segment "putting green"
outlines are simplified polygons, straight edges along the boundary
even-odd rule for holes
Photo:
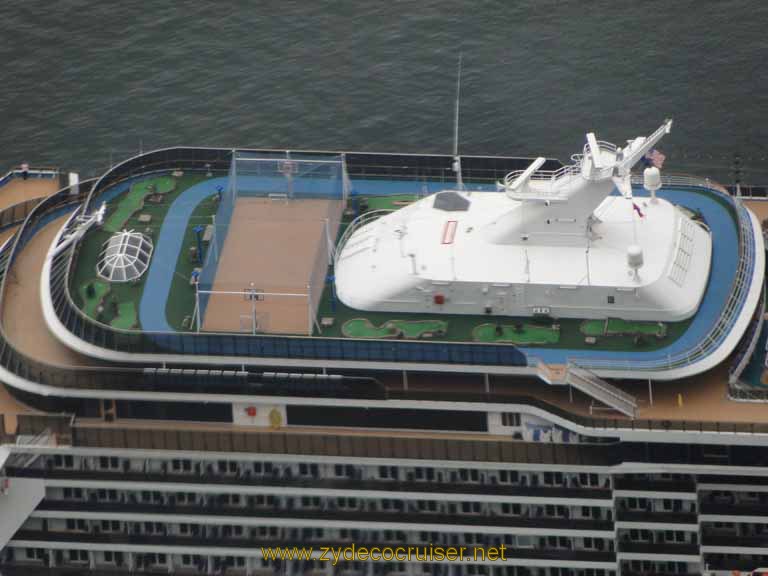
[[[83,303],[83,310],[85,314],[92,318],[97,318],[96,309],[103,298],[110,290],[109,286],[107,283],[97,280],[95,280],[89,283],[81,285],[78,291]],[[89,298],[87,288],[89,284],[92,284],[94,288],[94,295]]]
[[[666,325],[660,322],[648,322],[628,321],[614,318],[606,320],[586,320],[581,323],[580,328],[581,333],[587,336],[635,336],[642,335],[653,336],[657,338],[661,338],[665,337],[667,332]]]
[[[606,331],[606,320],[586,320],[581,323],[580,328],[580,332],[586,336],[597,337],[605,335]]]
[[[118,315],[109,323],[112,327],[126,330],[135,327],[137,320],[136,308],[133,302],[128,301],[118,304]]]
[[[109,232],[116,232],[122,229],[126,221],[137,211],[143,207],[144,199],[147,194],[152,193],[164,194],[173,191],[176,185],[175,179],[169,176],[162,176],[160,177],[144,180],[132,184],[129,190],[119,199],[114,211],[110,213],[105,222],[103,228]]]
[[[554,329],[550,326],[543,326],[531,324],[523,324],[521,330],[517,331],[515,325],[501,325],[501,331],[497,330],[497,324],[490,323],[486,323],[475,327],[472,334],[475,341],[491,343],[510,343],[524,345],[549,344],[556,344],[559,340],[560,334],[559,329]]]
[[[152,193],[161,194],[166,194],[173,191],[176,186],[176,179],[171,176],[162,176],[135,183],[132,187],[138,190],[143,190],[144,194]]]
[[[424,337],[429,334],[436,335],[443,335],[447,329],[447,322],[440,320],[422,320],[418,321],[390,320],[377,327],[372,324],[367,318],[357,318],[346,321],[341,329],[344,336],[354,338],[392,338],[403,337],[407,339],[416,339]]]

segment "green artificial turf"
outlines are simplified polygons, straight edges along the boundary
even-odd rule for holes
[[[122,329],[140,328],[138,314],[146,273],[135,282],[119,283],[109,283],[99,278],[96,273],[96,266],[104,245],[116,230],[107,230],[106,224],[101,228],[92,228],[78,245],[74,263],[70,270],[69,286],[76,304],[88,315],[103,323],[109,324],[116,320]],[[184,190],[205,179],[204,175],[194,173],[176,178],[169,176],[163,176],[145,180],[139,183],[144,185],[141,194],[146,194],[146,184],[155,183],[157,189],[166,191],[164,201],[159,204],[146,203],[141,212],[153,216],[150,224],[139,224],[135,211],[122,225],[143,233],[156,241],[159,231],[172,203]],[[86,285],[93,282],[102,282],[109,288],[103,312],[99,318],[96,314],[95,307],[85,297]],[[129,309],[124,305],[129,304],[133,307],[134,320],[130,321],[130,314],[114,313],[112,301],[118,302],[118,311]],[[113,199],[110,204],[118,205],[135,191],[133,185],[130,190]]]
[[[650,322],[630,321],[614,318],[606,320],[586,320],[581,323],[580,330],[585,336],[599,337],[608,336],[612,337],[621,336],[633,336],[643,335],[663,338],[667,332],[665,324],[657,322]]]
[[[110,321],[110,325],[113,327],[124,330],[128,330],[134,328],[138,323],[137,310],[134,302],[128,301],[126,302],[120,302],[118,305],[118,315]]]
[[[403,194],[399,195],[377,196],[370,196],[360,197],[359,202],[362,203],[367,203],[369,211],[379,210],[383,209],[390,210],[395,210],[403,207],[419,199],[418,195],[410,194]]]
[[[427,334],[442,335],[447,329],[447,322],[440,320],[390,320],[379,326],[374,326],[367,318],[355,318],[344,323],[342,330],[345,336],[355,338],[392,338],[403,337],[407,339],[417,339],[423,337]]]
[[[195,306],[195,287],[189,284],[193,269],[202,265],[197,262],[193,262],[189,257],[189,247],[197,245],[196,237],[193,230],[195,226],[210,224],[218,206],[216,199],[216,193],[200,202],[191,215],[187,224],[181,250],[177,258],[175,273],[173,277],[169,298],[166,303],[166,320],[171,327],[178,331],[189,331],[191,327],[183,325],[184,318],[193,314]],[[205,254],[202,254],[202,261],[204,261]]]
[[[583,320],[500,316],[490,315],[433,314],[425,313],[416,314],[380,312],[365,312],[365,318],[374,326],[379,327],[395,319],[402,321],[421,321],[432,318],[446,322],[445,334],[434,336],[434,340],[456,342],[472,342],[475,327],[485,324],[514,326],[517,322],[551,331],[552,324],[559,324],[559,339],[553,342],[548,341],[547,346],[564,349],[589,349],[621,351],[631,351],[636,350],[651,351],[669,345],[682,335],[689,326],[692,319],[681,322],[666,324],[667,334],[662,338],[644,338],[640,343],[632,335],[621,335],[599,338],[592,344],[585,343],[585,336],[580,329]],[[333,325],[324,327],[320,331],[316,330],[314,334],[328,337],[349,337],[343,329],[347,320],[361,319],[361,311],[349,308],[332,296],[331,284],[327,284],[318,309],[318,318],[334,318]]]
[[[559,342],[560,330],[550,326],[537,325],[525,323],[519,324],[519,332],[516,325],[484,323],[474,328],[473,333],[473,340],[488,343],[511,343],[521,345],[533,345],[554,344]],[[499,331],[497,327],[501,328]]]
[[[94,281],[79,285],[78,291],[83,304],[83,310],[89,317],[96,318],[96,309],[101,302],[105,295],[109,293],[109,284],[101,280],[92,280]],[[87,293],[88,289],[88,285],[92,285],[94,289],[94,293],[93,297],[89,297]]]

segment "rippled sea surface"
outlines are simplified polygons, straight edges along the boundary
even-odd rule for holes
[[[0,170],[23,161],[79,170],[87,177],[138,151],[174,145],[235,146],[450,153],[457,58],[463,52],[460,149],[465,154],[546,155],[564,159],[581,148],[586,130],[595,130],[600,138],[616,142],[654,130],[665,116],[675,117],[675,130],[662,144],[670,168],[730,180],[735,153],[743,157],[743,180],[768,183],[768,3],[760,0],[688,1],[434,1],[340,1],[186,2],[68,0],[59,3],[36,1],[0,4],[3,30],[0,36]]]

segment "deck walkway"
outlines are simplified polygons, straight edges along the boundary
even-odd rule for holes
[[[25,180],[21,178],[14,178],[0,188],[0,211],[19,203],[34,199],[42,199],[56,192],[59,188],[59,178],[29,178]],[[0,385],[0,413],[3,417],[5,428],[4,432],[10,434],[15,432],[18,414],[33,413],[35,411],[17,401],[4,386]],[[19,226],[12,226],[0,232],[0,245],[10,238]]]
[[[26,180],[19,178],[14,178],[0,188],[0,210],[27,200],[34,199],[41,199],[59,191],[59,182],[58,178],[35,178],[31,177]]]
[[[19,254],[10,270],[3,302],[1,318],[4,331],[10,343],[20,352],[30,357],[53,365],[66,366],[89,366],[98,365],[97,361],[77,353],[60,343],[47,328],[40,301],[40,277],[45,257],[55,235],[68,218],[63,216],[43,228],[34,236]]]

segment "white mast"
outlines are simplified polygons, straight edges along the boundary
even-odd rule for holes
[[[464,188],[461,167],[461,160],[458,154],[459,122],[460,100],[461,75],[462,67],[462,53],[460,52],[458,63],[456,95],[455,107],[454,130],[454,137],[453,156],[454,160],[452,168],[456,174],[456,180],[457,186],[460,190]]]

